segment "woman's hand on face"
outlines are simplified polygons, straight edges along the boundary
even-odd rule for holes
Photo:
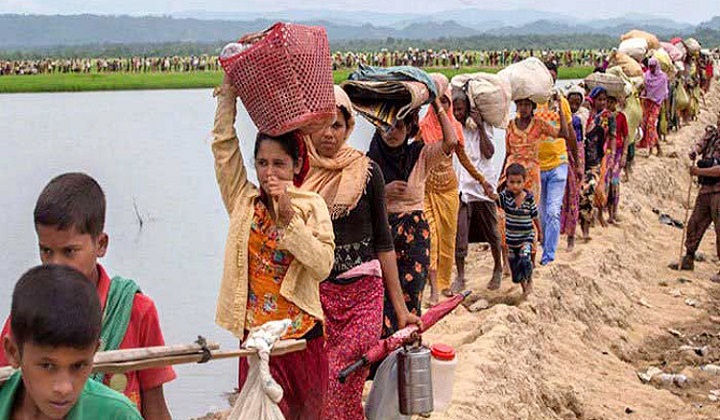
[[[405,192],[407,188],[407,182],[401,181],[393,181],[385,186],[385,193],[388,198],[397,198],[402,196]]]
[[[287,189],[290,184],[288,181],[282,181],[274,177],[270,177],[266,184],[266,192],[277,205],[277,212],[276,216],[278,225],[282,227],[287,226],[290,222],[295,213],[294,209],[292,208],[290,199],[287,193]]]

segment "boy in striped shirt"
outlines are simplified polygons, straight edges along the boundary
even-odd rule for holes
[[[531,259],[531,254],[535,241],[542,242],[542,232],[537,208],[534,196],[531,192],[523,188],[527,175],[526,169],[521,164],[513,163],[506,169],[506,189],[499,194],[499,206],[505,211],[506,229],[506,242],[508,247],[509,259],[513,282],[521,284],[525,297],[532,292],[532,281],[533,263]]]

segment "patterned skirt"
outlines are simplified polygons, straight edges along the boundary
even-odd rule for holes
[[[394,213],[389,215],[389,220],[393,234],[399,277],[405,303],[409,311],[414,314],[420,316],[421,310],[422,294],[427,281],[430,263],[430,229],[423,211],[416,211],[408,213]],[[384,303],[384,315],[382,333],[383,338],[388,337],[398,330],[398,323],[394,308],[386,292]]]
[[[597,165],[588,169],[585,174],[585,178],[582,182],[579,199],[579,218],[583,223],[590,224],[593,220],[593,210],[596,205],[596,193],[605,195],[599,191],[604,187],[600,184],[601,165]]]
[[[367,275],[347,285],[333,283],[328,281],[321,283],[320,294],[325,317],[326,349],[328,355],[330,370],[328,392],[322,419],[361,420],[365,419],[362,403],[362,395],[364,384],[369,372],[369,367],[360,369],[349,376],[344,383],[340,383],[337,378],[340,371],[357,360],[379,341],[381,332],[383,317],[383,278]]]
[[[642,121],[643,137],[640,143],[639,147],[644,148],[651,148],[656,146],[659,140],[658,129],[658,120],[661,108],[661,105],[649,99],[643,99],[642,103],[643,107],[643,117]]]
[[[579,163],[574,162],[573,154],[569,154],[570,166],[561,212],[561,233],[570,236],[574,236],[579,218],[579,205],[582,179],[578,179],[575,169],[577,166],[584,167],[584,161]],[[578,154],[584,158],[584,149],[582,146],[582,142],[578,142]]]
[[[610,205],[617,206],[619,203],[620,195],[621,167],[621,163],[623,152],[622,148],[618,148],[614,157],[609,155],[608,168],[606,178],[608,202]]]

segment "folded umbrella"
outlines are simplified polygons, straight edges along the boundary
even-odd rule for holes
[[[408,326],[396,332],[391,336],[381,340],[375,345],[364,355],[359,360],[348,366],[339,373],[338,380],[342,383],[353,372],[359,368],[382,360],[390,353],[409,341],[413,341],[417,334],[420,334],[426,331],[451,312],[471,293],[469,290],[450,298],[429,309],[421,318],[422,322],[422,330],[416,325]]]

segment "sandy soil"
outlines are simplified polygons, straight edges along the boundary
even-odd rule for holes
[[[486,419],[720,419],[720,404],[709,399],[710,391],[720,389],[720,376],[700,372],[698,365],[720,362],[720,287],[708,280],[718,269],[712,228],[707,233],[700,250],[708,259],[697,264],[694,272],[673,272],[666,265],[679,259],[682,230],[659,223],[655,208],[681,221],[686,217],[684,203],[691,180],[688,171],[687,149],[702,133],[706,124],[714,124],[720,107],[720,87],[716,82],[703,105],[699,120],[669,135],[664,146],[665,157],[648,157],[640,150],[632,181],[623,184],[618,225],[592,229],[592,242],[578,244],[573,252],[565,252],[563,239],[556,263],[536,269],[534,294],[526,300],[520,299],[520,289],[504,278],[501,290],[494,292],[485,290],[492,268],[490,253],[475,245],[468,260],[468,287],[476,291],[471,300],[486,299],[491,307],[473,314],[462,306],[423,336],[426,343],[442,342],[456,347],[459,359],[452,406],[447,412],[432,414],[432,419],[476,420]],[[690,379],[682,386],[658,382],[643,383],[636,374],[654,366],[668,373],[684,373]],[[707,347],[701,356],[690,350],[680,351],[680,346]],[[693,187],[692,201],[698,191]]]
[[[689,182],[687,149],[702,133],[707,124],[714,124],[720,107],[720,88],[716,82],[707,97],[699,120],[668,136],[664,149],[665,157],[647,157],[643,150],[637,158],[634,178],[621,186],[620,225],[592,229],[593,240],[586,244],[579,243],[573,252],[560,251],[556,263],[536,269],[535,294],[525,301],[518,299],[521,291],[506,278],[500,292],[490,292],[484,289],[491,272],[491,257],[477,248],[468,260],[471,276],[469,286],[492,304],[489,309],[473,314],[462,307],[426,334],[426,341],[455,345],[460,356],[452,407],[445,413],[435,413],[433,419],[720,419],[720,405],[709,400],[709,391],[720,389],[720,377],[699,373],[697,366],[720,361],[720,287],[707,279],[718,270],[713,230],[707,232],[701,248],[709,261],[697,263],[695,272],[679,272],[668,269],[667,264],[679,260],[682,230],[659,223],[655,208],[682,221]],[[684,373],[690,378],[685,386],[643,384],[636,374],[653,365],[668,373]],[[710,347],[704,356],[678,349],[684,345]],[[697,191],[693,186],[693,201]]]

